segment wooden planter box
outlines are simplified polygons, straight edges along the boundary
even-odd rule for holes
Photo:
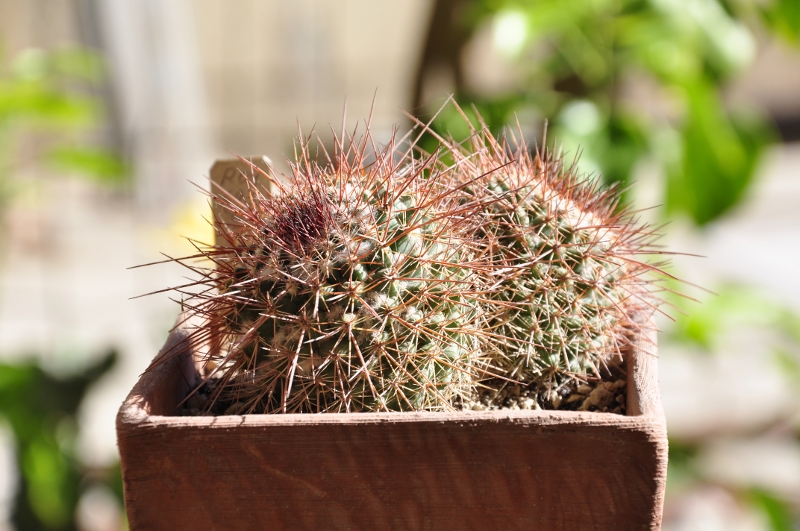
[[[181,356],[157,361],[140,379],[118,412],[117,428],[127,510],[131,531],[232,530],[463,530],[659,530],[667,468],[666,429],[658,391],[655,330],[638,339],[626,356],[628,368],[628,416],[600,413],[545,411],[505,411],[434,413],[331,414],[174,417],[178,405],[198,380],[190,344]],[[210,170],[211,179],[220,188],[243,199],[248,187],[246,176],[255,173],[242,159],[218,160]],[[186,341],[189,331],[179,328],[171,334],[160,356]],[[253,165],[266,170],[270,162],[264,157],[251,158]],[[227,212],[215,205],[215,216],[225,223]],[[261,180],[259,185],[268,190],[270,184]]]
[[[261,415],[206,417],[177,417],[175,409],[197,377],[191,352],[168,360],[143,375],[119,410],[117,425],[127,512],[132,531],[147,530],[393,530],[656,530],[660,528],[667,464],[666,429],[658,391],[655,332],[637,340],[628,357],[628,416],[600,413],[545,411],[507,411],[432,413]],[[186,330],[174,330],[162,353],[186,339]]]

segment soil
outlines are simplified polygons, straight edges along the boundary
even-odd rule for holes
[[[467,398],[455,405],[457,409],[481,411],[488,410],[549,410],[606,412],[625,415],[627,403],[627,376],[625,370],[620,365],[610,365],[601,378],[593,379],[561,386],[555,390],[548,390],[536,385],[527,385],[517,384],[502,380],[490,380],[483,383],[483,387],[472,397]],[[185,400],[181,415],[186,416],[236,414],[244,404],[238,403],[225,403],[217,401],[209,405],[217,380],[210,380]]]
[[[183,416],[220,415],[225,415],[224,407],[216,401],[211,400],[215,385],[219,381],[215,379],[207,381],[184,401],[183,408],[179,414]]]
[[[459,407],[463,410],[496,410],[500,409],[517,410],[549,410],[606,412],[625,415],[627,403],[627,374],[620,365],[611,365],[601,378],[593,379],[562,386],[554,390],[543,389],[540,385],[524,385],[511,383],[503,380],[491,380],[483,383],[485,387],[479,390],[474,397],[465,400]]]

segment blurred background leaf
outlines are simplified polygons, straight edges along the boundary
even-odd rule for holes
[[[753,489],[749,494],[752,503],[761,508],[767,517],[771,531],[792,531],[796,529],[795,523],[789,506],[786,502],[766,491],[758,489]]]
[[[77,530],[74,516],[81,493],[96,479],[89,479],[87,470],[77,458],[75,444],[78,427],[78,410],[87,390],[113,366],[118,356],[112,351],[95,364],[81,369],[76,367],[72,376],[59,377],[48,373],[33,361],[14,365],[0,364],[0,417],[12,434],[20,480],[12,512],[12,522],[19,531]],[[116,492],[120,492],[118,474],[110,471],[105,479]]]
[[[756,171],[763,151],[776,136],[766,121],[757,116],[727,113],[712,88],[706,85],[697,85],[689,89],[687,117],[681,131],[682,143],[680,162],[668,168],[666,199],[667,211],[671,213],[687,213],[696,224],[701,226],[716,220],[740,203],[744,198],[756,175]]]
[[[62,146],[52,149],[46,156],[46,160],[57,170],[68,172],[76,172],[101,182],[114,183],[124,182],[125,178],[129,175],[129,170],[121,159],[109,151],[92,147],[73,147]]]
[[[761,7],[762,14],[766,22],[776,34],[796,44],[800,41],[800,4],[793,0],[774,0]]]
[[[20,145],[30,138],[36,138],[37,150],[56,170],[108,183],[124,183],[129,173],[123,160],[116,150],[105,147],[91,138],[91,131],[101,123],[105,104],[93,87],[106,75],[102,59],[97,52],[74,47],[50,51],[33,48],[23,50],[3,69],[0,56],[0,198],[7,202],[11,187],[7,181],[13,173]],[[2,203],[0,203],[0,220],[2,217]]]
[[[607,183],[630,184],[637,164],[645,159],[659,161],[668,177],[665,186],[666,215],[684,214],[700,227],[722,217],[740,203],[754,180],[762,152],[777,136],[768,121],[750,109],[729,109],[721,99],[725,83],[748,66],[755,53],[754,36],[732,7],[714,0],[673,2],[666,0],[578,0],[567,3],[550,0],[523,2],[514,0],[436,1],[435,13],[450,13],[449,27],[432,26],[415,82],[419,88],[441,72],[443,62],[454,75],[456,99],[463,104],[474,104],[491,130],[498,132],[521,117],[550,118],[551,137],[568,153],[582,152],[579,166],[587,174],[599,176]],[[470,36],[486,24],[493,24],[497,46],[511,56],[518,75],[516,87],[492,99],[478,95],[463,79],[461,62]],[[636,106],[626,92],[643,79],[671,98],[671,106],[659,116]],[[434,130],[462,139],[467,133],[450,110],[433,123]],[[444,56],[430,44],[443,39],[445,34],[462,47]],[[436,110],[425,105],[420,88],[413,106],[422,122]]]

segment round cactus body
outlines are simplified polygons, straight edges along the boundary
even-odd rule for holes
[[[472,325],[481,308],[469,291],[473,283],[472,246],[456,213],[455,191],[432,183],[437,176],[415,163],[396,168],[389,153],[367,167],[351,166],[344,157],[335,172],[312,165],[296,169],[293,186],[270,197],[259,197],[248,209],[236,213],[244,223],[226,231],[232,252],[220,260],[220,296],[215,299],[213,314],[227,339],[227,381],[223,399],[240,405],[231,411],[288,412],[370,411],[444,409],[473,386],[478,366],[479,343]]]
[[[484,350],[501,369],[501,377],[526,385],[533,384],[548,393],[566,382],[601,376],[601,372],[612,359],[619,358],[632,326],[631,315],[641,310],[648,297],[642,273],[650,268],[632,259],[643,246],[641,232],[615,213],[615,194],[578,181],[572,168],[565,168],[559,159],[533,158],[525,151],[517,151],[513,157],[487,143],[483,149],[492,155],[470,167],[466,162],[461,170],[465,179],[474,174],[490,174],[486,182],[466,190],[485,206],[475,237],[486,250],[484,255],[491,264],[492,275],[499,280],[486,292],[484,305],[492,335]]]
[[[620,358],[637,326],[636,314],[655,306],[644,275],[655,268],[637,257],[650,251],[651,235],[617,207],[617,194],[577,178],[574,166],[564,166],[561,158],[530,151],[523,142],[498,141],[484,128],[463,145],[442,138],[438,153],[419,157],[410,146],[365,150],[374,143],[369,135],[345,149],[337,138],[333,159],[323,166],[310,162],[308,145],[303,143],[288,186],[271,177],[279,190],[263,195],[254,188],[246,205],[217,194],[214,199],[233,212],[239,223],[220,227],[228,244],[206,251],[216,267],[205,275],[210,289],[186,301],[188,308],[207,322],[195,339],[208,344],[216,368],[209,376],[216,399],[227,413],[443,410],[461,407],[485,386],[514,384],[535,390],[538,397],[599,376],[609,363]]]

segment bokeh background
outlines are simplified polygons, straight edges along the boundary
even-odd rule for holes
[[[626,198],[646,221],[664,226],[663,246],[676,253],[669,271],[686,282],[670,285],[686,297],[665,293],[660,340],[660,379],[670,438],[670,466],[664,530],[800,530],[800,89],[800,2],[794,0],[279,0],[0,0],[0,529],[109,531],[125,529],[114,429],[115,410],[167,336],[179,308],[166,294],[129,299],[185,280],[178,266],[128,267],[192,251],[182,236],[209,241],[208,206],[199,189],[207,188],[208,168],[217,157],[267,155],[283,169],[298,127],[327,135],[331,123],[338,129],[345,108],[350,125],[372,114],[372,127],[380,140],[411,127],[405,112],[429,120],[451,93],[471,113],[478,111],[495,132],[517,121],[529,139],[540,140],[547,120],[547,141],[571,155],[581,152],[580,169],[591,177],[627,187]],[[467,132],[447,108],[433,126],[457,137]]]

